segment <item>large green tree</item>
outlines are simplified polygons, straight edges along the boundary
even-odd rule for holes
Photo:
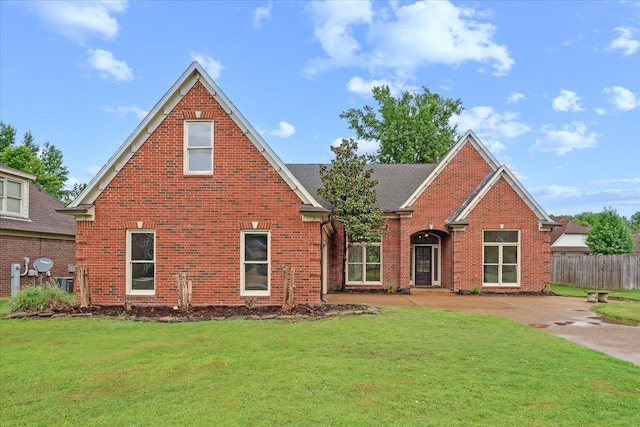
[[[627,224],[623,218],[619,216],[615,210],[611,208],[606,208],[598,215],[598,219],[589,232],[585,243],[590,249],[592,254],[624,254],[634,252],[635,242]]]
[[[331,148],[335,155],[330,167],[320,164],[320,176],[324,186],[317,192],[334,207],[332,213],[334,219],[340,222],[344,227],[348,244],[359,243],[367,244],[380,241],[385,230],[386,222],[380,209],[374,207],[377,197],[374,187],[378,182],[372,179],[373,169],[366,167],[367,163],[366,155],[357,155],[357,144],[353,139],[345,140],[339,145]]]
[[[340,118],[346,119],[359,139],[376,140],[380,145],[376,154],[370,157],[375,163],[437,163],[458,139],[457,126],[450,123],[451,116],[460,114],[463,109],[461,100],[445,98],[423,86],[423,93],[412,93],[404,90],[397,98],[392,95],[387,85],[372,88],[373,97],[378,104],[377,111],[369,104],[360,109],[352,108],[340,114]]]
[[[21,145],[16,145],[15,137],[16,132],[14,127],[0,122],[0,161],[10,167],[36,176],[35,183],[48,193],[61,200],[68,199],[69,191],[65,189],[65,184],[68,178],[69,170],[64,164],[62,152],[49,142],[45,142],[42,148],[37,145],[31,132],[26,132]]]
[[[637,212],[636,212],[631,216],[627,222],[632,230],[640,230],[640,211],[639,211]]]

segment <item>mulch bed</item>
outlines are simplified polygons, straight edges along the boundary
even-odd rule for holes
[[[37,319],[44,318],[77,317],[106,318],[150,322],[163,322],[167,323],[195,321],[249,319],[254,320],[279,319],[320,319],[337,316],[372,314],[378,314],[377,308],[364,304],[335,304],[307,305],[300,304],[286,311],[280,306],[261,306],[257,307],[237,306],[195,306],[182,310],[177,310],[172,307],[164,306],[133,306],[128,310],[121,306],[94,306],[83,308],[76,306],[66,306],[34,312],[16,312],[5,315],[4,319],[27,318]]]

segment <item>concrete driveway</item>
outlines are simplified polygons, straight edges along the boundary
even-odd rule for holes
[[[585,301],[587,299],[555,296],[464,296],[452,293],[448,290],[426,289],[413,288],[411,295],[363,294],[341,293],[329,294],[324,297],[330,304],[352,304],[365,303],[375,306],[408,306],[432,308],[456,311],[463,311],[500,316],[529,325],[570,341],[602,352],[617,358],[629,361],[640,366],[640,327],[607,323],[589,310],[594,305]],[[609,300],[609,304],[623,303]]]

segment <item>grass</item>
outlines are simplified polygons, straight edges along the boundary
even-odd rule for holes
[[[609,298],[622,300],[623,302],[612,304],[597,304],[592,307],[591,311],[613,319],[621,320],[633,324],[640,324],[640,290],[618,290],[614,291],[609,291]],[[582,297],[586,298],[586,291],[592,290],[597,292],[599,289],[581,288],[563,285],[552,284],[551,289],[554,293],[565,296],[578,297]]]
[[[33,425],[130,425],[134,426],[221,425],[230,426],[299,425],[345,426],[396,425],[578,426],[593,425],[623,426],[640,425],[639,367],[504,318],[415,308],[385,307],[377,316],[353,316],[309,322],[245,320],[173,324],[87,319],[0,320],[0,423],[4,426]]]
[[[587,291],[596,291],[594,292],[602,291],[602,289],[577,287],[558,284],[551,284],[551,291],[559,295],[565,296],[580,297],[587,298]],[[640,301],[640,289],[636,289],[632,290],[606,290],[610,298],[629,300]]]

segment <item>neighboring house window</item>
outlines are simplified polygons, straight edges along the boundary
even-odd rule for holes
[[[127,294],[150,295],[155,295],[155,230],[150,230],[137,229],[133,230],[127,230]]]
[[[243,230],[241,233],[241,295],[250,296],[268,296],[270,293],[270,238],[269,231]]]
[[[23,197],[25,196],[23,192],[26,186],[22,182],[9,179],[10,178],[0,177],[0,213],[19,216],[25,216],[26,214],[23,209]]]
[[[382,261],[382,247],[380,243],[375,243],[369,246],[357,243],[350,246],[347,251],[347,283],[356,285],[359,284],[380,284],[381,280]]]
[[[519,231],[515,230],[487,230],[483,232],[483,269],[484,267],[483,281],[485,286],[519,286]]]
[[[213,171],[213,121],[200,121],[185,121],[185,132],[184,136],[185,142],[185,151],[184,170],[185,174],[211,174]]]

